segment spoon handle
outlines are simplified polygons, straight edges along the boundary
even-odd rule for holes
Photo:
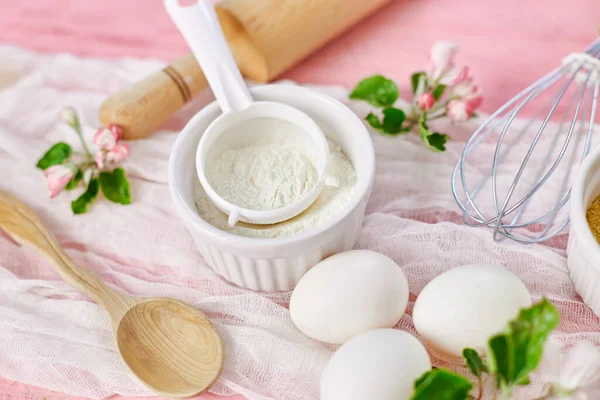
[[[42,222],[33,210],[10,194],[0,190],[0,227],[17,242],[22,245],[26,245],[37,250],[50,260],[57,271],[66,282],[90,296],[97,302],[107,309],[113,320],[118,319],[136,302],[132,299],[119,294],[108,287],[96,276],[77,264],[71,259],[53,236],[44,226]]]
[[[208,0],[198,0],[192,5],[182,6],[178,0],[164,0],[165,8],[191,49],[199,64],[223,112],[241,111],[247,108],[253,101],[251,96],[229,48],[212,3]]]

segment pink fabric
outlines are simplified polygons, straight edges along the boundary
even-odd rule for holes
[[[283,76],[302,83],[337,84],[349,87],[365,76],[377,72],[390,76],[399,82],[404,94],[408,91],[408,75],[424,66],[429,47],[439,39],[458,41],[462,49],[457,61],[470,67],[485,93],[483,111],[491,111],[501,105],[513,94],[555,66],[565,54],[582,49],[596,37],[600,16],[597,0],[585,0],[530,2],[519,0],[458,2],[451,0],[395,0],[385,8]],[[187,46],[165,14],[160,0],[140,2],[132,0],[77,1],[63,0],[37,0],[33,1],[6,1],[0,14],[0,42],[9,42],[45,52],[67,52],[86,56],[175,58],[187,52]]]
[[[594,39],[600,15],[596,0],[574,0],[567,2],[526,2],[518,0],[469,2],[462,5],[451,0],[407,1],[398,0],[283,76],[302,82],[351,86],[364,76],[375,73],[388,75],[399,82],[404,93],[408,90],[408,74],[424,66],[428,47],[438,39],[451,39],[461,44],[460,63],[469,65],[485,93],[484,110],[493,110],[521,88],[557,64],[563,55],[581,49]],[[185,44],[163,12],[161,1],[144,2],[143,7],[135,0],[76,1],[62,0],[6,1],[0,14],[0,42],[12,43],[45,52],[68,52],[85,56],[108,57],[145,57],[173,59],[187,51]],[[42,389],[0,379],[0,393],[15,398],[35,398],[64,399],[71,398]]]

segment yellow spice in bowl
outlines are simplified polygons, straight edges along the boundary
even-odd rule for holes
[[[591,204],[588,209],[586,213],[586,219],[590,229],[592,233],[596,240],[600,243],[600,196],[597,196]]]

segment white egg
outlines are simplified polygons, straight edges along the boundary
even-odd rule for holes
[[[292,321],[304,334],[321,341],[334,344],[341,344],[358,334],[373,329],[393,327],[399,320],[406,309],[409,293],[407,280],[399,266],[391,259],[379,253],[363,250],[354,250],[332,256],[320,262],[305,274],[296,287],[290,300],[290,313]]]
[[[413,336],[406,332],[394,329],[381,329],[371,331],[358,335],[339,348],[330,360],[323,373],[321,381],[321,400],[364,400],[368,399],[387,400],[408,400],[412,395],[414,381],[431,368],[431,362],[427,352],[422,344]]]
[[[531,297],[526,287],[520,279],[504,267],[484,264],[475,264],[458,267],[441,274],[426,285],[417,298],[413,310],[413,322],[422,339],[427,343],[443,352],[460,357],[464,348],[469,347],[485,353],[489,338],[504,329],[508,321],[517,316],[520,309],[531,305]]]

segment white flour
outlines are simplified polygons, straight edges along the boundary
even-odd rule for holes
[[[269,210],[283,207],[298,200],[311,190],[317,181],[318,176],[312,162],[306,155],[306,149],[294,143],[265,143],[227,150],[214,159],[207,170],[208,179],[214,190],[226,200],[241,207],[254,210]]]
[[[227,216],[210,201],[198,179],[194,183],[194,193],[196,205],[199,215],[210,224],[224,231],[241,236],[264,238],[272,238],[290,236],[326,222],[333,216],[339,212],[350,199],[356,183],[356,174],[351,162],[343,153],[340,147],[332,141],[328,139],[330,151],[330,158],[328,174],[338,179],[340,183],[338,187],[325,186],[317,200],[305,211],[292,219],[271,225],[256,225],[239,222],[233,227],[228,226]]]

